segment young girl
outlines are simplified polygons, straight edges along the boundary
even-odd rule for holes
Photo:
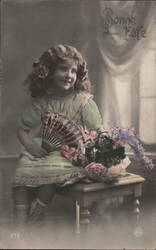
[[[36,222],[41,217],[46,206],[51,202],[55,192],[55,184],[65,185],[70,182],[72,183],[81,178],[81,169],[72,165],[71,161],[61,155],[59,150],[48,153],[41,145],[42,139],[42,127],[41,118],[45,112],[50,111],[64,116],[73,122],[91,129],[96,129],[100,127],[102,123],[102,120],[97,107],[90,92],[91,92],[91,85],[88,79],[86,64],[81,54],[73,47],[65,45],[58,45],[49,49],[43,53],[39,60],[33,63],[33,69],[29,76],[27,81],[31,95],[32,101],[21,117],[21,123],[18,132],[18,137],[25,149],[21,154],[18,161],[18,164],[13,182],[13,193],[16,222],[22,224],[27,221]]]

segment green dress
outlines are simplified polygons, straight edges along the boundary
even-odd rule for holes
[[[37,143],[41,145],[42,137],[41,115],[43,115],[46,111],[50,111],[58,113],[65,116],[67,119],[71,120],[76,123],[91,129],[96,129],[100,127],[102,123],[102,120],[97,106],[93,100],[93,96],[87,93],[83,92],[75,92],[64,98],[56,98],[49,95],[41,98],[35,98],[27,109],[22,115],[21,120],[21,127],[32,130],[38,130],[38,133],[32,136],[32,139]],[[50,184],[55,183],[63,186],[69,184],[71,184],[84,177],[84,172],[82,167],[77,167],[73,166],[71,161],[60,155],[60,151],[55,151],[51,152],[47,157],[37,158],[31,155],[28,151],[24,150],[19,157],[18,163],[13,180],[13,186],[30,186],[34,187],[39,186],[45,184]]]

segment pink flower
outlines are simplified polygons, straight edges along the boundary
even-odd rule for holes
[[[97,163],[93,162],[89,164],[84,168],[85,170],[86,176],[90,178],[91,179],[95,180],[99,180],[105,177],[106,177],[108,170],[108,168],[104,167],[101,163]]]
[[[79,66],[78,70],[77,75],[78,80],[83,81],[87,79],[88,75],[87,63],[85,61]]]
[[[96,139],[95,138],[97,137],[97,132],[93,130],[91,131],[90,131],[85,127],[79,126],[79,128],[83,137],[84,142],[86,142],[90,140],[92,141]]]
[[[63,145],[65,146],[62,146],[60,150],[60,154],[64,157],[70,160],[73,160],[74,156],[75,156],[76,150],[74,147],[70,147],[67,145]]]
[[[49,69],[44,65],[40,64],[40,62],[36,61],[38,62],[34,62],[33,64],[33,68],[36,73],[38,77],[38,78],[43,79],[44,79],[48,76],[49,72]]]

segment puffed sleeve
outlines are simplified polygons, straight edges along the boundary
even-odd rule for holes
[[[33,101],[26,109],[22,114],[20,118],[20,127],[22,127],[24,129],[29,129],[27,130],[40,126],[41,122],[41,118],[42,108],[39,102]]]
[[[82,113],[82,119],[83,125],[90,129],[96,129],[101,127],[103,122],[102,123],[102,118],[98,108],[95,102],[92,98],[90,98],[84,107]]]

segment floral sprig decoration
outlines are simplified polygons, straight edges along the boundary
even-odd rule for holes
[[[89,131],[85,128],[80,128],[83,135],[84,140],[78,146],[75,150],[69,146],[68,147],[64,146],[61,149],[61,154],[72,161],[74,165],[81,166],[86,166],[92,162],[101,164],[107,168],[118,165],[126,158],[125,147],[128,144],[131,148],[133,150],[134,154],[141,164],[142,165],[150,169],[154,167],[153,161],[145,155],[145,151],[140,141],[135,134],[134,128],[126,128],[114,127],[111,125],[107,131]]]
[[[115,146],[115,142],[109,137],[108,133],[103,132],[99,131],[89,131],[85,128],[79,127],[81,131],[83,137],[83,141],[79,141],[79,143],[76,148],[65,145],[63,146],[60,151],[61,155],[67,158],[72,161],[73,165],[86,167],[85,166],[93,162],[99,163],[108,168],[110,167],[118,164],[126,157],[124,147],[120,145]]]
[[[118,145],[125,146],[126,144],[130,146],[130,147],[134,153],[135,157],[139,160],[142,165],[146,167],[151,169],[155,166],[152,161],[152,160],[147,157],[145,153],[145,150],[142,145],[140,141],[135,134],[135,132],[134,127],[128,128],[114,127],[110,122],[108,132],[109,135],[115,143],[115,147],[118,147]]]
[[[83,136],[83,138],[76,147],[72,147],[68,145],[63,146],[60,151],[61,155],[72,161],[72,165],[78,166],[84,168],[84,174],[89,180],[94,181],[109,183],[113,183],[117,181],[119,176],[126,176],[126,169],[130,163],[130,159],[126,156],[125,147],[127,143],[132,149],[135,155],[142,165],[148,168],[152,168],[155,166],[150,159],[145,155],[145,151],[139,140],[135,134],[134,128],[122,128],[110,126],[108,130],[89,131],[85,128],[79,127]]]

